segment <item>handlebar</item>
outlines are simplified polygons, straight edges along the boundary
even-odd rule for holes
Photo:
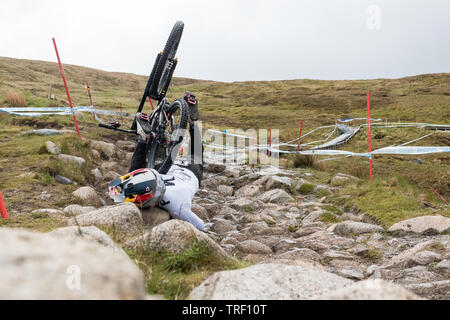
[[[102,124],[104,123],[99,123],[99,127],[100,127],[116,131],[118,131],[133,134],[137,134],[137,131],[135,130],[130,130],[120,129],[119,127],[115,127],[110,125]]]

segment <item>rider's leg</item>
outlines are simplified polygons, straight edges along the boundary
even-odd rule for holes
[[[198,108],[198,102],[195,96],[191,92],[186,92],[184,99],[187,101],[190,109],[189,126],[190,141],[189,142],[189,155],[190,165],[196,172],[200,182],[203,175],[203,146],[201,133],[198,124],[199,115]]]
[[[145,141],[139,136],[139,137],[133,156],[131,161],[130,172],[146,167],[146,163],[147,145]]]

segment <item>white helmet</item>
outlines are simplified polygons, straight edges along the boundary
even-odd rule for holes
[[[166,189],[165,184],[160,174],[156,170],[143,168],[132,172],[112,181],[109,185],[109,192],[110,198],[114,200],[114,202],[132,202],[139,206],[144,207],[156,206],[160,201],[164,195]]]

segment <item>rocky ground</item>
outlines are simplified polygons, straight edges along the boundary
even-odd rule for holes
[[[133,204],[110,205],[106,188],[110,181],[127,171],[134,145],[127,141],[108,142],[91,141],[93,159],[97,167],[90,172],[95,183],[89,186],[82,186],[73,193],[82,203],[58,209],[34,208],[34,212],[43,212],[64,218],[69,226],[44,234],[5,228],[0,229],[0,240],[6,250],[0,251],[2,266],[0,281],[11,285],[1,286],[0,297],[35,298],[97,298],[130,299],[155,298],[146,295],[142,273],[122,249],[144,246],[157,251],[183,252],[194,239],[203,243],[218,255],[249,261],[253,266],[243,269],[215,273],[191,292],[190,299],[420,299],[450,299],[450,219],[438,215],[421,217],[397,223],[387,230],[377,224],[362,213],[331,206],[326,202],[323,189],[332,194],[345,182],[356,178],[341,174],[336,175],[329,185],[315,185],[309,182],[314,174],[266,167],[245,166],[230,168],[216,164],[206,164],[204,180],[194,199],[192,209],[199,217],[212,224],[209,233],[200,232],[187,223],[170,219],[167,213],[159,209],[141,211]],[[82,290],[68,290],[68,266],[79,266],[84,276]],[[62,154],[57,145],[47,143],[48,151],[57,155],[61,161],[83,164],[84,159]],[[122,240],[119,246],[101,229],[118,231]],[[45,289],[50,285],[56,289],[51,292]],[[311,192],[301,192],[311,187]],[[104,288],[99,283],[108,284]]]

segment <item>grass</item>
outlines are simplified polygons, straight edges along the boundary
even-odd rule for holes
[[[27,107],[28,105],[26,100],[22,93],[18,93],[12,90],[8,90],[6,94],[5,95],[5,101],[9,106],[14,107]]]
[[[44,213],[34,213],[32,214],[25,214],[16,216],[12,216],[8,219],[0,219],[0,227],[15,228],[23,228],[35,231],[44,232],[48,232],[53,230],[57,228],[64,227],[67,225],[66,221],[61,217]]]
[[[318,156],[310,155],[304,155],[298,154],[300,155],[294,155],[288,158],[288,166],[292,168],[309,168],[314,169],[320,171],[326,171],[326,167],[324,162],[319,162],[319,160]]]
[[[182,252],[177,254],[168,252],[155,252],[144,248],[140,248],[126,251],[130,256],[144,272],[147,282],[147,290],[149,294],[160,294],[169,299],[185,299],[191,291],[209,276],[218,271],[237,269],[247,267],[251,264],[230,257],[226,258],[213,253],[208,247],[199,242],[193,242],[189,248]]]
[[[384,180],[377,178],[373,182],[367,181],[353,182],[345,186],[338,192],[334,195],[329,197],[329,200],[337,205],[344,205],[347,207],[353,207],[367,214],[387,228],[397,222],[407,219],[423,215],[430,215],[439,214],[450,217],[450,210],[440,202],[438,198],[430,192],[426,193],[426,197],[435,208],[435,209],[424,206],[419,198],[423,191],[418,187],[410,183],[402,176],[397,177],[398,183],[394,187]]]

